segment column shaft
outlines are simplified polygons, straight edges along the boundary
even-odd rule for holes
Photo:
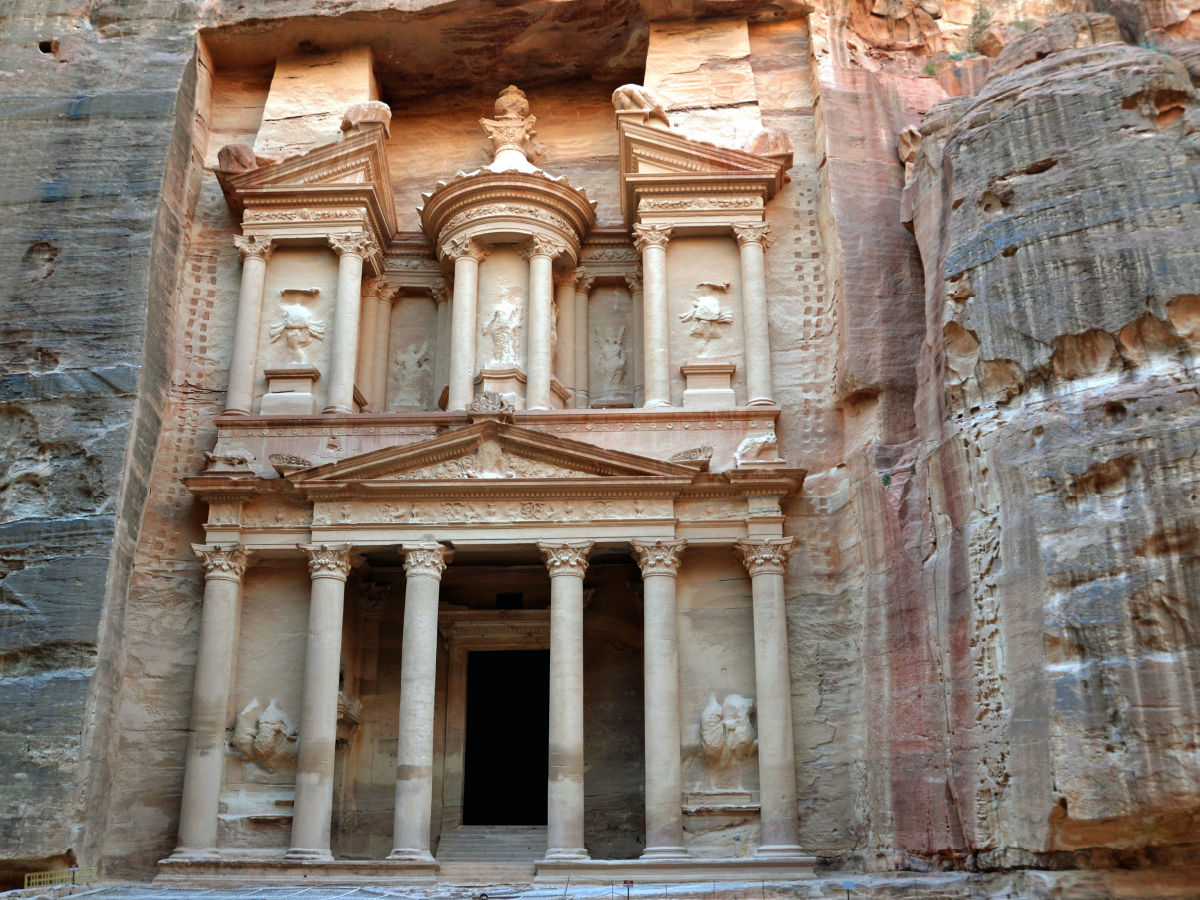
[[[350,547],[346,544],[299,545],[308,555],[312,579],[309,622],[303,680],[303,691],[291,843],[286,857],[293,859],[331,859],[330,844],[344,590],[350,566]]]
[[[373,369],[371,381],[371,411],[384,412],[387,408],[387,379],[389,364],[392,306],[392,301],[397,291],[394,287],[386,285],[379,289],[375,299],[377,310],[375,332],[371,336],[375,345],[373,356]]]
[[[355,382],[366,399],[368,409],[373,410],[377,409],[374,388],[374,369],[376,346],[377,320],[378,308],[373,292],[363,291],[361,298],[357,349]]]
[[[227,393],[225,413],[251,414],[257,363],[257,352],[260,336],[266,266],[272,251],[271,239],[251,235],[234,237],[234,242],[242,256],[243,262]]]
[[[216,849],[218,826],[218,801],[222,784],[229,702],[234,672],[234,654],[239,626],[241,579],[252,555],[239,549],[239,545],[197,545],[192,549],[203,561],[206,572],[205,590],[202,611],[180,817],[177,855],[193,855]]]
[[[527,368],[526,409],[550,409],[550,383],[552,371],[552,350],[551,346],[553,287],[553,258],[566,250],[564,245],[536,235],[530,242],[526,251],[529,262],[529,335],[526,360]]]
[[[592,278],[588,277],[585,268],[576,269],[577,276],[575,302],[575,363],[576,367],[575,384],[576,408],[582,409],[590,407],[590,342],[589,297]]]
[[[406,581],[402,658],[393,850],[388,858],[431,860],[431,823],[433,780],[433,758],[438,606],[441,573],[445,567],[446,551],[439,544],[431,543],[404,545]]]
[[[324,413],[351,413],[354,408],[355,371],[359,333],[359,322],[362,303],[362,274],[364,257],[375,252],[374,242],[365,233],[349,233],[339,236],[329,235],[329,243],[339,255],[338,281],[332,327],[329,395]]]
[[[642,569],[644,605],[644,659],[646,844],[643,857],[658,858],[687,857],[683,841],[681,739],[680,722],[676,591],[676,574],[686,541],[660,541],[651,542],[632,541],[633,552]]]
[[[743,305],[743,321],[746,367],[747,405],[774,405],[773,395],[764,253],[769,223],[733,227],[740,246]]]
[[[642,263],[644,287],[644,322],[643,351],[645,408],[670,407],[669,331],[666,271],[666,247],[671,231],[670,227],[636,225],[635,229],[638,236],[635,242],[642,254]]]
[[[437,305],[437,324],[433,392],[432,401],[435,408],[439,404],[443,391],[448,385],[450,365],[451,305],[449,295],[444,282],[438,282],[433,289],[433,295]]]
[[[543,542],[538,545],[546,559],[551,577],[550,717],[549,722],[547,859],[582,859],[588,856],[584,843],[584,720],[583,697],[583,580],[592,541],[554,544]]]
[[[645,398],[644,363],[644,293],[642,280],[640,275],[627,275],[626,280],[631,290],[632,312],[632,338],[631,345],[634,408],[644,406]]]
[[[455,258],[455,266],[450,355],[448,410],[463,410],[470,404],[474,395],[478,282],[479,263],[486,254],[468,239],[447,244],[446,255]]]
[[[559,312],[558,327],[559,337],[556,354],[555,373],[560,383],[567,390],[569,397],[568,404],[573,406],[576,381],[576,301],[574,272],[566,276],[560,276],[556,286],[556,299]]]
[[[752,577],[758,736],[759,779],[760,783],[762,841],[757,856],[799,855],[794,744],[786,614],[784,598],[784,574],[794,538],[740,541],[737,547]]]

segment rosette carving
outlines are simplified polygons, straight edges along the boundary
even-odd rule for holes
[[[445,569],[452,555],[452,551],[436,542],[421,542],[410,544],[403,544],[401,549],[404,555],[404,566],[406,577],[410,578],[422,576],[435,578],[440,581],[441,575]]]
[[[191,544],[192,550],[201,561],[205,574],[206,580],[226,580],[240,583],[245,571],[254,561],[254,551],[243,549],[239,543],[228,543],[226,544]]]
[[[311,578],[328,577],[346,580],[353,562],[351,545],[347,543],[316,543],[312,544],[297,544],[298,548],[304,551],[308,559]]]
[[[569,575],[583,579],[586,572],[590,553],[594,546],[593,541],[579,541],[577,542],[539,542],[537,546],[543,555],[550,577]]]
[[[683,552],[687,544],[685,539],[666,541],[662,540],[648,541],[635,540],[631,541],[632,552],[641,569],[643,577],[655,575],[677,576]]]
[[[795,537],[786,538],[746,539],[738,541],[735,547],[735,554],[743,563],[752,577],[762,574],[784,575],[786,570],[788,561],[795,544]]]

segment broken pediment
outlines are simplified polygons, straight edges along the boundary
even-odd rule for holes
[[[664,128],[643,124],[644,113],[618,113],[618,123],[622,214],[627,225],[648,220],[638,214],[648,205],[666,211],[702,205],[732,211],[745,211],[761,220],[764,203],[783,187],[785,170],[791,166],[791,154],[763,156],[745,151],[719,147]]]
[[[353,115],[358,106],[347,111],[342,138],[279,162],[262,165],[251,154],[222,153],[224,158],[239,160],[238,171],[223,170],[216,173],[230,208],[248,231],[277,231],[285,237],[289,229],[308,228],[311,222],[327,226],[360,221],[382,247],[396,230],[396,212],[388,170],[386,146],[387,118],[382,113],[372,116]],[[366,107],[384,104],[359,104]]]
[[[685,466],[605,449],[503,422],[486,421],[450,431],[427,441],[370,452],[348,459],[294,473],[287,477],[298,490],[309,492],[365,485],[386,489],[410,482],[516,481],[550,479],[622,480],[631,479],[654,479],[663,483],[689,484],[695,472]]]

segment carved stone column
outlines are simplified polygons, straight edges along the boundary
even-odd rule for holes
[[[437,281],[430,290],[437,305],[437,325],[434,369],[433,402],[436,407],[439,403],[442,393],[448,386],[448,377],[450,369],[451,314],[450,293],[444,281]]]
[[[576,370],[575,383],[576,408],[582,409],[590,407],[590,346],[589,297],[594,277],[589,277],[585,269],[581,267],[576,269],[575,306],[575,360]]]
[[[574,405],[576,381],[576,300],[575,285],[577,280],[575,270],[558,274],[555,279],[557,307],[559,311],[558,326],[559,337],[556,354],[555,373],[559,381],[567,391],[570,398],[570,405]]]
[[[438,640],[438,611],[440,579],[452,552],[433,541],[403,545],[406,586],[402,648],[402,661],[393,850],[388,858],[430,861],[431,825],[436,663]]]
[[[774,405],[765,274],[765,250],[769,245],[770,222],[731,226],[740,247],[743,302],[743,322],[746,365],[747,405]]]
[[[312,581],[307,645],[303,677],[303,700],[300,725],[291,846],[286,855],[288,859],[313,860],[331,859],[330,843],[344,591],[351,564],[351,545],[342,544],[302,544],[296,545],[306,553]]]
[[[328,242],[339,256],[338,278],[332,332],[329,394],[324,413],[348,413],[353,412],[360,310],[362,306],[362,272],[364,259],[378,251],[375,244],[368,234],[351,232],[341,235],[328,235]]]
[[[668,303],[666,277],[666,245],[672,233],[671,226],[635,225],[635,245],[641,254],[644,285],[644,322],[643,351],[645,408],[657,408],[670,407],[669,339]]]
[[[374,336],[377,332],[378,306],[375,299],[375,292],[380,285],[376,284],[362,292],[359,322],[359,335],[357,345],[356,374],[355,380],[367,403],[367,408],[373,411],[377,409],[373,380],[376,345]]]
[[[400,287],[386,283],[380,283],[376,289],[374,300],[377,306],[376,328],[373,334],[364,331],[374,343],[372,371],[370,381],[371,388],[370,407],[373,412],[384,412],[387,408],[387,377],[389,369],[391,322],[393,304]]]
[[[449,373],[448,377],[449,391],[447,410],[464,410],[473,398],[475,367],[479,263],[487,256],[487,252],[471,238],[463,236],[446,243],[443,252],[446,257],[455,261]]]
[[[684,857],[688,855],[683,843],[681,739],[680,725],[676,590],[676,578],[686,540],[635,541],[631,542],[633,554],[642,570],[644,607],[644,657],[646,846],[642,856],[652,858]]]
[[[583,697],[583,582],[593,541],[538,542],[551,577],[550,719],[549,723],[547,859],[584,859],[589,857],[584,845],[584,720]]]
[[[226,401],[225,413],[251,415],[261,322],[266,266],[273,251],[272,239],[266,237],[248,235],[234,237],[234,243],[242,257],[243,263]]]
[[[177,857],[202,856],[215,850],[217,845],[219,793],[221,789],[234,661],[233,655],[239,629],[241,583],[246,568],[252,564],[253,554],[234,544],[192,544],[193,552],[201,559],[205,574],[205,584],[180,816]]]
[[[786,615],[784,599],[784,575],[795,538],[744,539],[738,542],[735,551],[746,567],[752,579],[755,657],[762,840],[757,856],[791,856],[799,854],[793,729]]]
[[[527,370],[526,409],[550,409],[552,364],[551,334],[552,330],[553,276],[552,270],[554,258],[566,252],[565,244],[540,236],[534,236],[527,245],[523,253],[529,261],[529,330],[526,363]]]
[[[632,365],[631,369],[633,388],[633,399],[634,407],[642,407],[645,401],[644,362],[644,294],[642,278],[640,272],[635,274],[626,274],[625,279],[631,292],[632,310]]]

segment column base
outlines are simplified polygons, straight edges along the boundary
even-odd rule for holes
[[[347,415],[355,413],[353,409],[340,406],[327,406],[322,411],[323,415]]]
[[[674,407],[668,400],[650,400],[645,402],[644,406],[641,408],[648,409],[669,409]]]
[[[755,854],[755,858],[766,859],[792,859],[804,856],[804,852],[800,846],[796,845],[762,845],[757,850]]]
[[[772,398],[753,398],[747,402],[746,406],[760,407],[761,406],[775,406],[776,404]]]
[[[435,862],[434,858],[428,850],[418,849],[403,849],[399,848],[394,850],[388,855],[387,859],[430,863]]]
[[[586,848],[555,848],[547,850],[545,859],[548,861],[567,860],[589,860],[590,856]]]
[[[214,847],[206,848],[187,848],[179,847],[174,850],[168,858],[169,860],[186,862],[191,861],[197,861],[212,860],[220,858],[220,853],[219,849]]]
[[[248,416],[252,415],[251,411],[243,409],[230,407],[224,410],[222,414],[225,415],[231,415]]]
[[[646,848],[639,858],[646,860],[655,859],[685,859],[689,858],[689,853],[685,847],[679,846],[677,847],[654,847]]]
[[[330,851],[321,849],[289,848],[285,854],[284,859],[290,861],[332,861],[333,857]]]

